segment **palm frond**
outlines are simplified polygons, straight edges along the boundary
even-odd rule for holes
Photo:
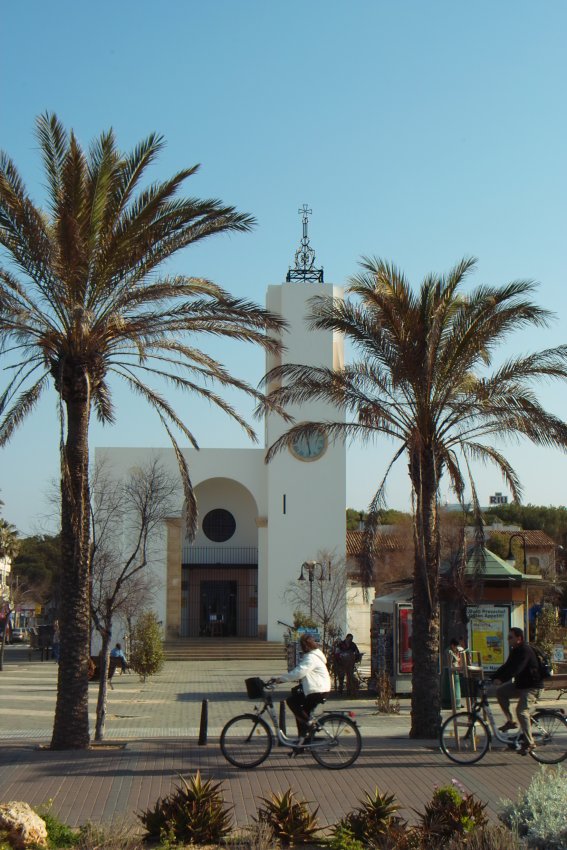
[[[12,434],[36,405],[47,383],[48,374],[45,374],[27,390],[21,394],[11,408],[4,414],[0,423],[0,447],[5,446]]]

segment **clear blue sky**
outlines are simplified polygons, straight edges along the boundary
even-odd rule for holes
[[[282,282],[301,235],[298,207],[306,201],[313,209],[310,237],[328,281],[343,284],[366,253],[396,262],[416,284],[428,271],[445,271],[465,254],[479,258],[478,273],[471,283],[502,283],[519,277],[539,280],[538,301],[558,314],[550,330],[511,339],[507,353],[527,352],[567,341],[566,127],[567,4],[561,0],[539,3],[510,0],[385,2],[226,0],[161,2],[99,0],[95,3],[29,0],[3,4],[0,64],[0,146],[15,159],[35,200],[42,199],[41,165],[33,135],[34,117],[45,110],[55,111],[86,145],[100,131],[112,125],[124,150],[152,131],[161,132],[169,142],[154,174],[162,177],[190,164],[202,162],[201,172],[187,185],[190,194],[218,198],[256,216],[259,224],[252,234],[214,240],[180,254],[175,267],[189,274],[208,276],[234,293],[263,303],[267,284]],[[4,516],[27,534],[36,529],[47,512],[45,493],[58,468],[56,399],[52,393],[0,454],[0,491]],[[506,450],[522,476],[526,502],[565,505],[566,457],[515,445]],[[119,421],[111,430],[93,426],[91,445],[169,445],[157,421],[144,405],[117,389]],[[373,449],[350,449],[347,503],[355,508],[365,507],[394,447],[382,442]],[[248,440],[219,415],[187,398],[177,404],[203,446],[246,446]],[[240,346],[226,353],[234,370],[256,383],[264,373],[261,353]],[[408,490],[403,462],[388,489],[390,506],[408,508]],[[567,417],[566,389],[550,385],[541,397],[555,412]],[[478,470],[481,499],[504,487],[495,472]]]

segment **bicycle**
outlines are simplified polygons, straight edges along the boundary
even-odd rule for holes
[[[459,764],[472,764],[481,760],[489,749],[493,738],[513,750],[519,750],[524,738],[522,732],[503,733],[498,730],[494,716],[488,700],[487,689],[490,680],[481,680],[475,683],[478,687],[479,693],[470,712],[463,711],[452,714],[443,722],[440,732],[440,746],[442,751],[450,760]],[[537,761],[543,764],[557,764],[567,758],[567,719],[561,709],[553,709],[539,708],[531,715],[532,733],[536,747],[528,752]]]
[[[271,679],[266,682],[256,677],[245,680],[248,696],[252,699],[263,699],[263,705],[255,707],[254,711],[237,716],[228,721],[221,732],[220,745],[224,758],[238,768],[254,768],[263,763],[269,756],[275,739],[282,745],[291,749],[290,757],[307,751],[323,767],[334,770],[343,769],[352,765],[360,754],[362,743],[360,732],[350,712],[326,711],[316,716],[310,716],[307,735],[293,738],[288,737],[280,727],[273,704],[272,693],[277,680]],[[265,713],[271,721],[273,732],[265,717]]]

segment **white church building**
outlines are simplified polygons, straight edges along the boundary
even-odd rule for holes
[[[197,535],[191,543],[187,538],[181,515],[168,519],[161,554],[152,566],[160,585],[154,607],[163,623],[166,638],[190,638],[204,635],[279,640],[293,616],[293,606],[286,599],[286,588],[298,579],[302,563],[316,560],[320,551],[331,553],[335,562],[345,559],[346,453],[344,442],[328,442],[326,437],[296,444],[293,449],[280,452],[268,465],[265,461],[266,449],[289,427],[280,417],[270,414],[264,423],[264,446],[260,448],[183,450],[195,491],[199,515]],[[337,369],[343,366],[344,349],[342,336],[331,331],[308,330],[309,300],[314,296],[343,297],[342,288],[323,281],[322,269],[314,269],[314,255],[307,237],[307,206],[303,207],[303,240],[285,282],[267,287],[266,308],[283,316],[289,327],[281,339],[285,347],[280,356],[266,355],[266,372],[281,362],[309,364]],[[150,448],[97,448],[96,461],[104,461],[117,477],[126,477],[131,469],[145,464],[149,458],[157,458],[165,469],[178,475],[174,449]],[[337,420],[337,410],[319,401],[290,410],[296,421]]]

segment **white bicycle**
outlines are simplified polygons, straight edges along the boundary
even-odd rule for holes
[[[498,729],[487,695],[487,681],[478,681],[479,693],[470,712],[462,711],[451,715],[442,724],[440,734],[440,746],[443,753],[452,761],[461,764],[472,764],[481,760],[489,749],[493,738],[513,750],[519,751],[523,742],[523,736],[521,730],[510,733],[502,733]],[[528,753],[537,761],[544,764],[555,764],[567,759],[567,719],[561,709],[551,709],[543,708],[537,710],[531,715],[532,733],[536,747]]]
[[[307,735],[289,738],[280,727],[273,704],[272,694],[276,679],[270,679],[267,683],[256,677],[245,680],[248,696],[253,699],[262,699],[264,704],[255,707],[255,711],[233,717],[223,728],[220,739],[221,750],[227,761],[239,768],[253,768],[260,765],[269,757],[275,739],[283,746],[291,749],[290,755],[294,756],[304,752],[309,753],[323,767],[336,770],[350,767],[360,755],[362,741],[358,727],[350,712],[326,712],[310,717]],[[266,716],[271,721],[272,729],[266,720]]]

